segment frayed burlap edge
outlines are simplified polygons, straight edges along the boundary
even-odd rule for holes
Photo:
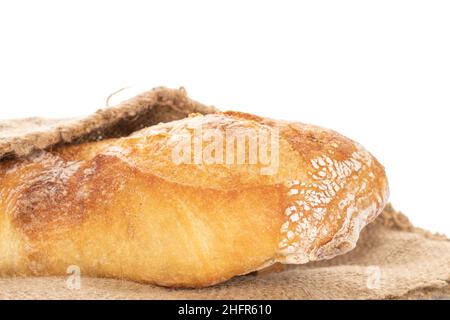
[[[388,204],[384,210],[382,215],[375,220],[375,223],[382,225],[387,228],[406,232],[410,232],[420,234],[429,239],[445,241],[450,241],[445,234],[434,233],[415,226],[411,223],[407,216],[401,212],[394,210],[392,204]],[[403,295],[397,296],[387,296],[386,299],[409,300],[415,300],[419,299],[423,300],[428,299],[441,299],[450,300],[450,278],[446,280],[447,284],[439,283],[419,288],[409,291]]]
[[[45,149],[58,144],[76,143],[114,137],[125,136],[139,129],[162,122],[166,122],[184,118],[191,113],[199,113],[203,114],[216,112],[218,110],[211,106],[206,106],[189,98],[184,88],[174,89],[159,87],[143,93],[115,106],[101,109],[91,115],[74,119],[53,119],[31,118],[0,121],[0,158],[23,156],[36,149]]]

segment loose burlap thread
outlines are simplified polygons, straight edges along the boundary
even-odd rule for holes
[[[77,289],[67,285],[68,277],[0,278],[0,299],[446,299],[450,298],[450,241],[444,235],[436,235],[413,226],[405,215],[394,210],[389,204],[380,217],[362,231],[357,247],[349,253],[332,259],[298,266],[285,266],[237,277],[220,285],[201,289],[171,289],[117,279],[81,278],[81,287]],[[211,113],[218,110],[189,99],[184,89],[156,88],[115,106],[99,110],[95,114],[75,119],[52,119],[32,118],[0,121],[0,159],[23,156],[37,149],[48,149],[58,145],[76,143],[112,137],[124,136],[143,127],[186,117],[190,113]]]

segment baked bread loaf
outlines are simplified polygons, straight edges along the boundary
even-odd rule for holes
[[[271,120],[236,111],[206,115],[192,115],[188,118],[146,128],[127,137],[60,147],[46,151],[37,151],[26,157],[0,162],[0,272],[2,276],[65,275],[69,266],[79,266],[82,276],[114,277],[174,287],[202,287],[222,282],[235,276],[261,269],[275,263],[296,264],[331,258],[355,247],[361,229],[382,212],[388,197],[388,185],[384,170],[378,161],[359,144],[333,131],[306,124]]]

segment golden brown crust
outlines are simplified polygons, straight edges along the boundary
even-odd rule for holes
[[[387,182],[383,167],[358,144],[332,131],[309,125],[272,120],[237,112],[197,116],[143,129],[128,137],[59,148],[50,152],[41,151],[23,159],[0,162],[0,236],[0,249],[8,250],[8,254],[0,258],[0,274],[40,275],[65,274],[67,266],[78,265],[84,274],[109,277],[120,277],[168,286],[191,287],[211,285],[274,263],[303,263],[313,260],[329,258],[349,250],[355,245],[360,229],[380,213],[387,199]],[[239,135],[246,129],[277,131],[279,145],[267,145],[269,154],[279,154],[277,169],[269,174],[261,174],[266,164],[258,163],[175,163],[172,152],[187,131],[192,133],[198,127],[205,131],[211,130]],[[250,143],[243,148],[246,156],[250,156]],[[227,146],[221,145],[225,154]]]

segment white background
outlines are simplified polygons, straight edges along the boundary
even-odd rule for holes
[[[271,117],[309,122],[334,129],[362,143],[386,166],[391,186],[391,199],[395,207],[406,213],[416,225],[432,230],[450,234],[449,186],[450,176],[449,128],[450,88],[450,1],[272,1],[110,1],[0,1],[0,119],[31,116],[68,117],[90,113],[103,106],[108,95],[121,87],[132,85],[135,91],[162,85],[173,87],[185,86],[193,99],[225,109],[234,109]]]

